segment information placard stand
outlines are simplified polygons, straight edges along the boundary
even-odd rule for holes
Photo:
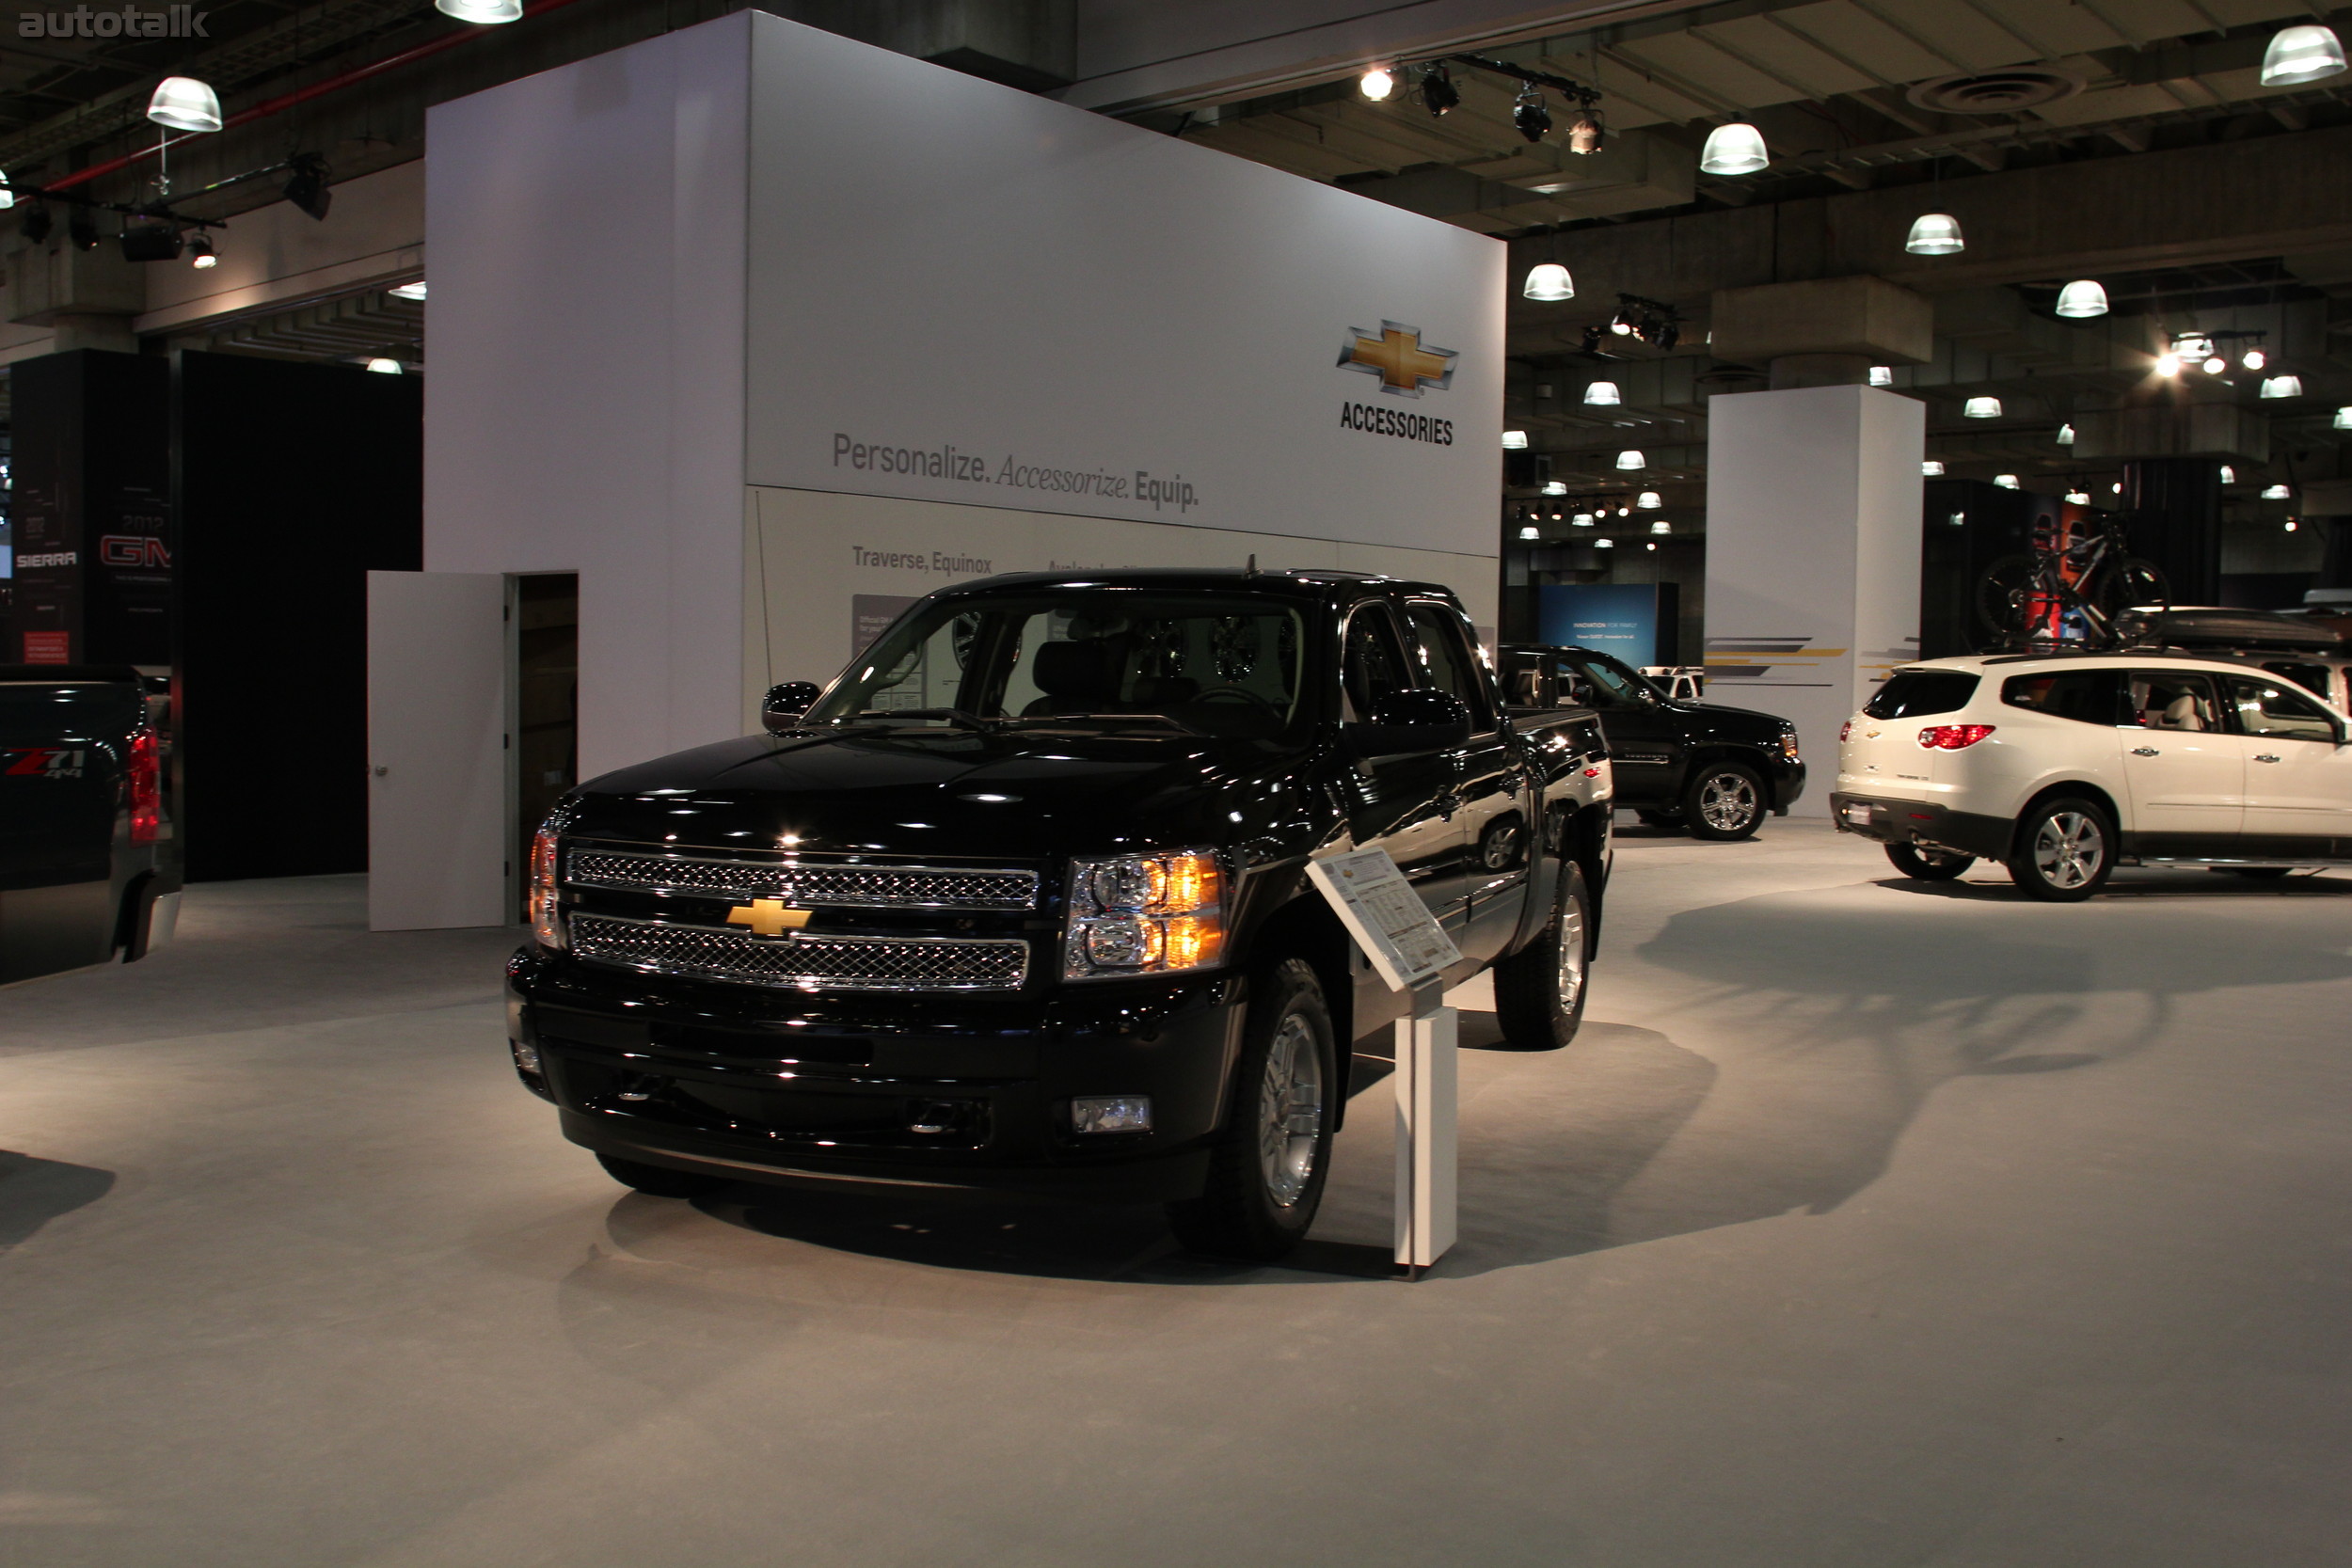
[[[1395,1260],[1417,1280],[1456,1240],[1457,1011],[1442,1005],[1442,971],[1460,960],[1460,953],[1385,849],[1375,848],[1331,855],[1310,863],[1309,874],[1374,968],[1391,989],[1411,992],[1412,1012],[1394,1025],[1396,1118],[1394,1215]]]

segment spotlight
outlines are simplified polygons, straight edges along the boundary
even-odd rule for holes
[[[399,360],[391,357],[378,356],[367,359],[364,369],[373,372],[396,375],[405,373],[405,368]]]
[[[483,24],[503,24],[518,20],[523,13],[522,0],[436,0],[436,9],[459,21]]]
[[[1755,173],[1766,167],[1769,162],[1768,150],[1759,132],[1752,125],[1740,121],[1715,127],[1708,135],[1698,163],[1701,171],[1713,175],[1731,177]]]
[[[2266,356],[2261,348],[2250,348],[2242,356],[2241,364],[2244,369],[2249,372],[2258,372],[2265,368],[2266,362]]]
[[[2290,533],[2297,531],[2297,519],[2290,517],[2284,520],[2283,531]]]
[[[2174,337],[2171,345],[2172,351],[2185,360],[2200,360],[2214,356],[2216,352],[2214,341],[2209,336],[2199,334],[2185,334]]]
[[[1624,336],[1633,333],[1639,313],[1634,306],[1629,303],[1621,303],[1620,308],[1609,323],[1609,329],[1613,335]]]
[[[1441,117],[1458,104],[1460,100],[1459,89],[1452,83],[1448,69],[1442,65],[1434,65],[1425,71],[1422,83],[1423,103],[1432,117]]]
[[[1643,491],[1638,496],[1634,504],[1637,508],[1645,510],[1656,510],[1662,507],[1662,499],[1660,493],[1653,491]]]
[[[1910,230],[1904,247],[1908,253],[1931,256],[1954,254],[1965,249],[1959,220],[1947,214],[1928,214],[1917,218]]]
[[[176,260],[182,252],[183,241],[177,230],[167,225],[157,223],[142,223],[135,227],[126,227],[119,238],[125,261],[141,262]]]
[[[53,230],[54,219],[45,205],[36,204],[27,211],[19,226],[19,232],[30,245],[40,245]]]
[[[2156,374],[2163,377],[2173,377],[2178,375],[2182,368],[2182,357],[2177,354],[2169,351],[2158,356],[2155,361],[2154,370]]]
[[[1940,460],[1924,460],[1921,464],[1922,477],[1943,477],[1946,472],[1946,467]]]
[[[1531,143],[1540,141],[1552,128],[1552,120],[1540,92],[1532,85],[1523,85],[1514,109],[1513,123],[1524,139]]]
[[[1395,79],[1391,71],[1384,67],[1374,67],[1363,73],[1359,79],[1359,91],[1365,99],[1375,102],[1385,102],[1394,90]]]
[[[292,161],[293,173],[281,190],[284,198],[314,219],[322,221],[327,216],[333,195],[326,185],[327,167],[323,158],[315,153],[297,154]]]
[[[2073,446],[2075,441],[2075,430],[2070,423],[2062,423],[2055,438],[2057,444],[2063,446]]]
[[[1637,450],[1626,450],[1619,452],[1615,461],[1615,468],[1621,471],[1633,471],[1643,469],[1645,466],[1645,460],[1643,452]]]
[[[77,209],[69,219],[68,228],[69,237],[75,247],[86,251],[95,249],[100,243],[100,236],[93,218],[86,211]]]
[[[1679,325],[1677,321],[1671,319],[1661,320],[1646,335],[1654,345],[1662,350],[1671,350],[1678,342]]]
[[[1555,261],[1547,261],[1532,267],[1525,279],[1522,292],[1524,297],[1543,302],[1557,302],[1574,298],[1575,291],[1571,275],[1566,267]]]
[[[419,302],[424,301],[427,296],[427,283],[421,279],[416,281],[392,287],[386,292],[393,297]]]
[[[1963,417],[1973,419],[1993,419],[2001,417],[2003,411],[2000,399],[1991,396],[1974,396],[1967,399],[1963,407]]]
[[[1588,384],[1582,398],[1583,404],[1595,406],[1617,406],[1622,403],[1619,388],[1612,381],[1602,380]]]
[[[2274,36],[2265,52],[2259,81],[2264,87],[2295,86],[2344,72],[2348,68],[2342,44],[2331,29],[2322,25],[2297,25],[2285,28]]]
[[[191,258],[191,265],[198,270],[210,270],[217,265],[218,259],[212,243],[205,234],[199,232],[188,239],[187,245]]]
[[[1621,517],[1629,516],[1630,509],[1628,505],[1620,504],[1615,510],[1615,515]]]
[[[194,133],[208,133],[221,131],[223,119],[217,96],[210,86],[192,77],[171,76],[160,82],[151,98],[146,118],[167,127]]]
[[[2104,287],[2098,281],[2086,279],[2069,282],[2061,291],[2055,308],[2056,314],[2067,318],[2092,318],[2107,313],[2109,307]]]
[[[1589,155],[1599,151],[1605,144],[1606,135],[1604,127],[1588,114],[1581,114],[1571,125],[1566,137],[1567,150],[1573,153]]]
[[[2262,384],[2259,396],[2263,399],[2288,399],[2301,396],[2303,389],[2299,378],[2293,374],[2282,374],[2267,378]]]
[[[1892,366],[1870,366],[1867,372],[1867,384],[1872,387],[1883,388],[1891,387],[1893,382]]]
[[[1527,434],[1524,430],[1507,430],[1502,433],[1502,447],[1505,450],[1525,450],[1529,445]]]
[[[2119,496],[2122,495],[2123,487],[2121,482],[2117,482],[2111,484],[2111,493]]]
[[[1599,325],[1592,325],[1584,329],[1581,341],[1581,352],[1587,355],[1597,355],[1605,337],[1604,329]]]
[[[1654,541],[1645,545],[1646,550],[1654,552],[1658,547]]]
[[[0,172],[0,212],[13,207],[16,198],[14,191],[4,172]]]
[[[2291,493],[2289,486],[2283,483],[2275,483],[2262,490],[2259,499],[2281,500],[2290,499]]]

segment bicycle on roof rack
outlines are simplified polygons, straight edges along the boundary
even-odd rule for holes
[[[2121,648],[2156,634],[2165,624],[2171,595],[2162,571],[2153,562],[2130,554],[2120,520],[2104,517],[2083,522],[2055,519],[2037,524],[2030,550],[2002,558],[1989,566],[1978,587],[1977,609],[1981,623],[1994,641],[1988,651],[2028,653]]]

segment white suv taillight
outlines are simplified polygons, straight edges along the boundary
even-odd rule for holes
[[[1925,749],[1947,750],[1961,750],[1973,745],[1994,733],[1995,726],[1984,724],[1960,724],[1926,727],[1919,732],[1918,742]]]
[[[529,863],[529,914],[534,939],[544,947],[560,951],[565,944],[558,906],[559,880],[558,876],[559,855],[558,834],[545,827],[533,837]]]

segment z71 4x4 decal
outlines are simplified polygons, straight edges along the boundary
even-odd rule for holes
[[[80,749],[30,748],[15,750],[0,750],[0,776],[26,776],[55,778],[79,778],[84,775],[87,752]]]

